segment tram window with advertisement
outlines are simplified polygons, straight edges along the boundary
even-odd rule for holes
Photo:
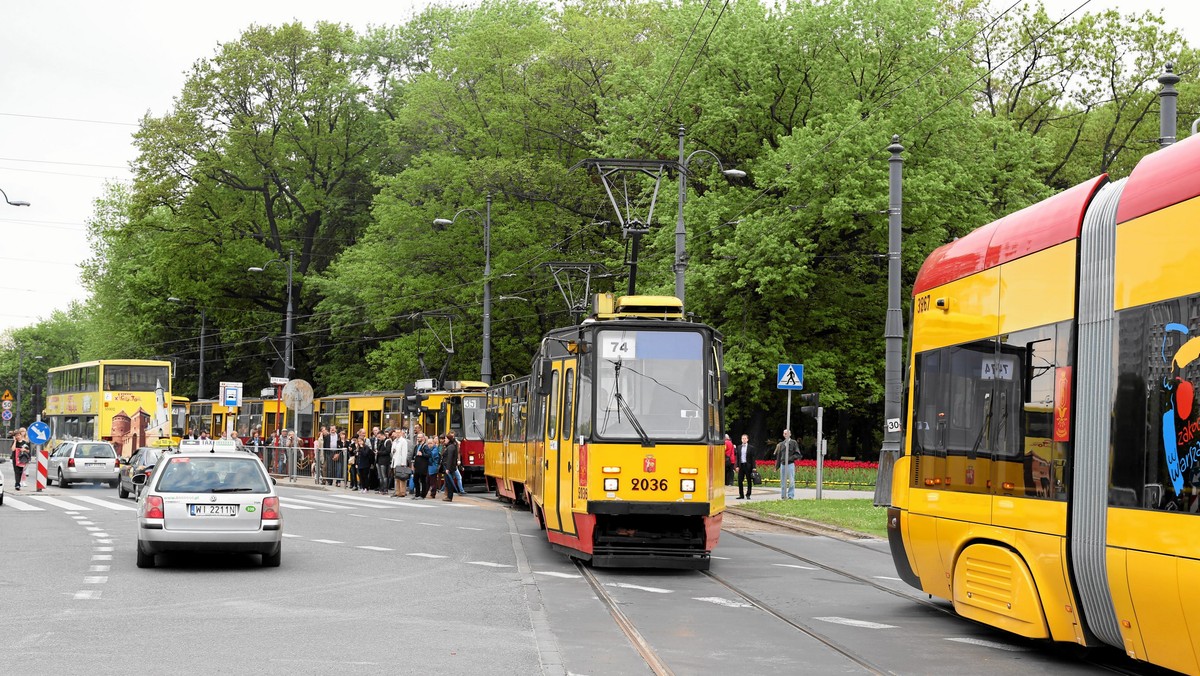
[[[705,438],[708,426],[704,414],[707,365],[702,334],[694,331],[630,330],[601,330],[597,334],[596,382],[597,390],[595,430],[597,437],[612,440],[639,440],[644,435],[657,440],[697,441]]]
[[[1200,512],[1200,413],[1197,409],[1195,390],[1200,384],[1200,294],[1119,311],[1116,341],[1118,368],[1113,414],[1114,424],[1109,504],[1115,507],[1129,507],[1196,514]]]

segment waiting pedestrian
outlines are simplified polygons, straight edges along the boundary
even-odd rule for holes
[[[359,477],[357,465],[357,453],[360,436],[356,435],[347,439],[347,444],[344,450],[346,461],[348,482],[350,490],[357,491],[359,487]]]
[[[348,483],[348,450],[350,446],[346,430],[339,430],[338,435],[337,450],[334,457],[334,466],[335,486],[340,487],[342,483]]]
[[[390,492],[391,467],[392,441],[384,432],[380,431],[377,435],[374,449],[376,470],[378,477],[378,490],[382,495]]]
[[[340,485],[340,476],[337,472],[336,465],[340,459],[339,450],[340,442],[336,425],[329,428],[322,428],[322,434],[319,440],[321,449],[321,471],[325,485]]]
[[[784,429],[783,434],[784,439],[775,447],[776,466],[779,471],[780,481],[780,500],[794,499],[795,481],[795,461],[800,460],[800,450],[797,442],[791,438],[791,433],[789,429]]]
[[[441,458],[443,474],[445,478],[445,494],[444,501],[452,502],[455,491],[461,492],[461,481],[459,447],[453,431],[442,437],[443,445]]]
[[[430,451],[427,441],[427,437],[422,433],[417,435],[416,444],[413,450],[413,463],[412,463],[414,486],[412,499],[424,499],[428,488],[428,475],[430,463]]]
[[[409,446],[406,434],[407,430],[402,428],[393,432],[391,442],[391,454],[392,476],[395,487],[394,497],[405,497],[407,490],[407,482],[412,473],[409,467]]]
[[[31,447],[26,437],[26,428],[22,427],[13,432],[13,437],[12,460],[14,471],[15,490],[20,491],[22,486],[23,476],[25,468],[32,458],[32,454]]]
[[[757,449],[749,443],[749,437],[744,433],[741,437],[741,444],[736,447],[735,452],[738,464],[738,482],[739,495],[737,499],[750,499],[753,486],[752,474],[755,468],[757,456]],[[743,492],[743,481],[746,485]]]
[[[359,429],[355,442],[355,465],[358,476],[358,490],[364,493],[368,491],[371,472],[374,464],[374,453],[367,439],[367,429]]]
[[[735,447],[728,433],[724,434],[725,454],[726,458],[725,467],[725,486],[732,486],[735,481],[735,469],[736,465],[735,456]]]
[[[428,480],[431,500],[436,498],[437,493],[441,486],[440,464],[441,460],[441,447],[439,438],[436,436],[431,436],[427,438],[428,443],[427,449],[429,453],[429,459]]]

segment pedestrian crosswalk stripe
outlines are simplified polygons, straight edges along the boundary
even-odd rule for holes
[[[353,509],[353,507],[332,503],[324,502],[313,500],[305,500],[289,497],[280,497],[284,504],[297,505],[305,505],[309,508],[320,507],[330,507],[336,509]]]
[[[115,502],[95,497],[78,495],[73,495],[70,499],[82,501],[116,511],[136,511],[137,508],[123,502]]]
[[[289,509],[296,510],[311,510],[315,507],[308,506],[304,506],[300,504],[294,503],[291,499],[281,498],[281,504],[285,507]]]
[[[427,553],[409,553],[406,555],[411,556],[435,559],[447,558],[446,556]]]
[[[91,511],[90,507],[75,504],[61,500],[57,498],[46,496],[29,496],[29,499],[35,500],[45,504],[64,509],[68,509],[84,511]]]
[[[313,542],[328,544],[342,544],[345,542],[326,539],[314,539]]]
[[[11,497],[7,497],[5,503],[6,506],[12,507],[19,511],[45,511],[44,508],[31,505],[20,500],[15,499]]]
[[[382,547],[372,546],[358,546],[357,548],[367,550],[384,552],[393,551],[395,550],[387,548]]]
[[[481,561],[469,561],[468,564],[475,565],[490,567],[501,568],[507,568],[512,567],[511,565],[491,562]]]

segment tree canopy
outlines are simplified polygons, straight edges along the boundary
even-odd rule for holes
[[[311,379],[319,393],[400,387],[450,355],[452,375],[479,377],[486,196],[490,196],[494,374],[525,373],[542,333],[571,321],[570,309],[545,264],[556,261],[597,263],[614,274],[593,279],[593,290],[623,292],[629,246],[595,173],[577,165],[587,158],[675,159],[681,125],[688,161],[686,310],[722,331],[730,376],[726,427],[762,438],[781,429],[785,403],[772,382],[777,362],[805,362],[807,384],[833,413],[834,453],[868,455],[877,451],[882,410],[887,227],[887,147],[896,134],[905,148],[904,280],[909,287],[927,253],[942,243],[1099,173],[1127,174],[1158,134],[1155,78],[1169,60],[1182,77],[1180,110],[1195,109],[1197,54],[1154,13],[1051,16],[1042,7],[997,9],[969,0],[862,0],[728,3],[574,0],[564,3],[492,0],[471,8],[432,6],[406,23],[359,33],[335,24],[254,26],[194,65],[170,112],[144,118],[135,138],[139,151],[133,184],[108,186],[89,227],[95,253],[84,269],[89,303],[11,336],[23,344],[55,335],[56,359],[165,356],[178,361],[177,392],[193,387],[204,321],[209,377],[258,385],[280,370],[288,256],[293,256],[296,376]],[[673,173],[662,184],[641,253],[638,292],[671,294],[674,287],[676,193]],[[631,212],[647,213],[652,187],[644,176],[627,179]],[[728,183],[708,153],[749,176]]]

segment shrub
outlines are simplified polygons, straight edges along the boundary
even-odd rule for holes
[[[875,488],[879,464],[875,462],[828,460],[823,463],[822,487],[852,490],[866,490]],[[795,479],[797,487],[816,487],[816,460],[800,460],[795,463],[797,466]],[[764,482],[779,485],[779,475],[773,460],[758,460],[757,465]]]

